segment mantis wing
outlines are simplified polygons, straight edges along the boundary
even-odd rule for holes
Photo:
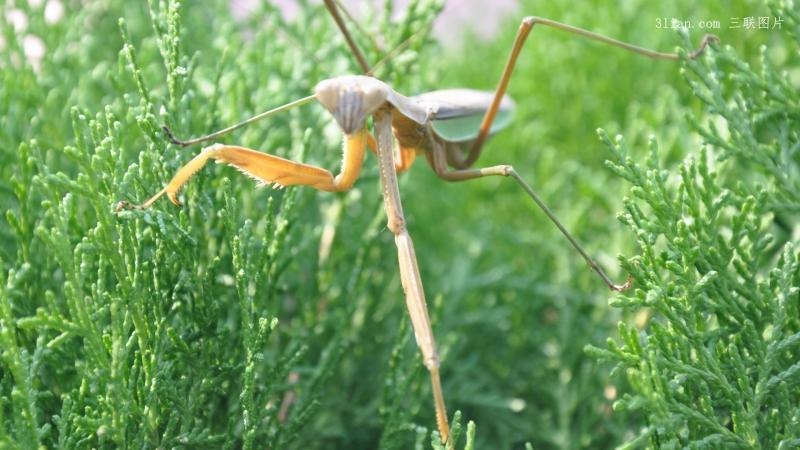
[[[435,114],[431,125],[436,134],[445,141],[455,143],[460,143],[472,141],[477,137],[481,122],[494,97],[494,93],[490,92],[467,89],[449,89],[433,91],[413,97],[412,100],[428,105],[429,109]],[[510,97],[504,96],[490,130],[490,134],[494,134],[508,126],[513,116],[515,105]]]

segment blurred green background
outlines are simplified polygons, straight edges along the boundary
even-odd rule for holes
[[[0,448],[425,448],[434,425],[428,381],[408,326],[392,238],[385,226],[374,158],[368,157],[361,180],[348,194],[325,194],[306,189],[260,189],[228,167],[208,167],[187,185],[181,210],[162,200],[152,210],[115,212],[118,200],[143,201],[196,152],[166,144],[158,127],[167,122],[179,136],[198,136],[307,94],[320,79],[358,70],[323,7],[303,2],[291,21],[267,3],[235,22],[225,2],[110,1],[63,2],[64,17],[48,21],[45,4],[5,3],[1,50],[0,195],[5,214],[0,236],[2,276]],[[585,345],[604,346],[621,321],[637,321],[608,306],[612,294],[510,179],[444,183],[421,161],[400,179],[406,215],[415,242],[442,361],[442,376],[448,409],[477,424],[476,448],[522,448],[527,441],[538,449],[612,448],[634,438],[644,418],[612,411],[612,404],[627,387],[623,374],[609,375],[612,366],[585,355]],[[679,162],[702,141],[688,126],[685,114],[706,115],[681,76],[681,63],[653,61],[551,29],[535,28],[508,91],[519,107],[513,126],[490,141],[478,165],[512,164],[537,190],[564,223],[615,279],[625,280],[616,257],[636,254],[635,236],[616,219],[630,186],[603,165],[611,153],[597,138],[596,128],[624,135],[633,158],[645,158],[649,136],[657,137],[665,166]],[[379,75],[404,95],[451,86],[493,90],[521,17],[532,13],[664,52],[687,46],[677,30],[658,26],[664,20],[719,21],[720,29],[689,31],[692,46],[711,31],[746,60],[754,60],[762,44],[778,65],[785,59],[781,31],[734,28],[734,19],[774,16],[764,4],[752,1],[673,2],[668,5],[633,0],[614,3],[525,2],[491,43],[466,34],[457,50],[441,48],[428,38],[413,38],[405,51],[381,67]],[[306,106],[236,133],[224,140],[334,169],[339,163],[340,134],[318,106]],[[368,10],[359,41],[376,40],[368,56],[372,62],[428,24],[438,7],[421,1],[400,26],[380,10]],[[44,50],[39,63],[31,65],[31,41],[38,39]],[[22,29],[9,18],[11,10],[28,18]]]

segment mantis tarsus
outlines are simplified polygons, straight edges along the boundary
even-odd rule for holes
[[[120,208],[148,208],[164,194],[178,206],[177,192],[211,158],[231,165],[261,182],[280,186],[305,185],[324,191],[344,191],[351,187],[359,175],[366,148],[370,148],[377,154],[385,209],[388,217],[388,228],[393,233],[397,247],[401,280],[417,344],[430,375],[438,429],[442,442],[449,442],[449,428],[439,372],[439,360],[413,244],[403,213],[396,173],[409,168],[417,155],[424,155],[438,177],[450,181],[460,181],[489,176],[506,176],[514,179],[557,227],[610,289],[617,291],[625,290],[631,283],[615,284],[581,247],[531,188],[509,164],[472,169],[488,136],[508,125],[515,104],[505,93],[519,54],[532,28],[538,24],[575,34],[656,59],[679,60],[679,54],[652,51],[565,24],[538,17],[526,17],[522,22],[495,92],[485,92],[466,89],[439,90],[412,97],[403,96],[381,81],[365,75],[344,75],[317,83],[314,94],[266,112],[233,126],[200,138],[183,141],[164,128],[171,142],[185,146],[213,139],[257,120],[315,100],[331,113],[345,135],[342,168],[336,176],[322,168],[292,161],[240,146],[215,144],[205,148],[193,159],[179,170],[166,187],[140,205],[120,204]],[[348,31],[333,0],[325,0],[325,4],[345,37],[350,48],[365,73],[370,73],[371,68]],[[687,55],[689,59],[697,58],[716,37],[706,34],[697,50]],[[480,127],[464,132],[458,121],[481,118]],[[369,116],[373,119],[373,134],[366,128]]]

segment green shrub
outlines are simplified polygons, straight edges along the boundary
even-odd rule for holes
[[[620,323],[620,341],[610,340],[605,354],[617,363],[617,370],[624,371],[633,391],[615,404],[616,408],[638,412],[646,418],[646,426],[628,448],[742,448],[786,449],[800,446],[800,429],[797,419],[800,409],[800,365],[796,357],[800,340],[800,267],[796,245],[796,226],[800,203],[799,154],[800,137],[797,80],[774,66],[772,52],[785,50],[763,47],[758,70],[753,69],[729,47],[697,63],[689,63],[688,77],[693,91],[715,115],[702,119],[690,118],[705,143],[698,153],[687,156],[677,175],[665,169],[659,161],[659,149],[653,140],[650,158],[643,164],[630,159],[622,142],[613,143],[604,137],[619,159],[611,167],[634,186],[623,217],[636,236],[642,254],[624,264],[638,282],[634,293],[617,299],[614,304],[646,318],[638,327]],[[772,8],[773,17],[782,17],[787,51],[795,55],[788,58],[787,67],[797,67],[797,50],[800,46],[799,17],[789,4]]]
[[[120,199],[138,203],[157,191],[196,150],[167,145],[159,127],[166,122],[179,136],[198,136],[308,94],[319,79],[359,71],[323,8],[304,2],[291,20],[266,3],[238,22],[231,19],[227,3],[107,2],[67,2],[62,20],[48,22],[42,6],[8,2],[0,11],[19,10],[29,19],[24,30],[0,21],[0,196],[4,211],[0,243],[0,448],[423,448],[435,442],[429,386],[408,324],[391,236],[386,229],[374,157],[368,157],[360,182],[349,193],[325,194],[306,189],[260,189],[228,167],[208,166],[187,185],[180,210],[164,199],[147,211],[115,211]],[[442,376],[449,410],[478,425],[465,430],[457,447],[549,449],[700,446],[769,448],[796,445],[797,381],[795,362],[797,327],[797,45],[774,36],[797,36],[797,20],[787,2],[768,11],[751,1],[698,9],[684,2],[690,17],[723,18],[767,13],[785,18],[781,34],[720,30],[721,41],[745,55],[767,42],[760,70],[753,72],[728,48],[688,66],[691,90],[681,81],[677,63],[657,63],[552,31],[535,30],[510,89],[520,108],[514,126],[492,140],[478,164],[513,163],[603,265],[622,279],[628,271],[635,277],[635,290],[612,299],[578,256],[507,179],[445,184],[420,163],[400,180],[443,361]],[[471,58],[443,57],[423,32],[377,73],[407,95],[438,87],[494,88],[518,20],[513,17],[494,45],[469,42]],[[304,106],[235,133],[224,140],[330,168],[339,165],[340,133],[318,106]],[[628,2],[615,9],[548,4],[524,10],[654,48],[669,50],[681,43],[675,30],[654,30],[653,21],[665,13],[644,2]],[[440,7],[421,0],[397,21],[382,11],[373,12],[365,30],[355,34],[371,62],[430,23]],[[598,125],[626,137],[608,152],[591,134]],[[660,145],[651,144],[649,157],[637,151],[655,131]],[[630,231],[612,219],[630,191],[623,218]],[[30,45],[42,42],[45,56],[35,63]],[[701,117],[691,133],[683,114]],[[615,270],[617,254],[634,255]],[[617,158],[609,171],[599,165],[610,156]],[[619,328],[620,338],[599,349]]]

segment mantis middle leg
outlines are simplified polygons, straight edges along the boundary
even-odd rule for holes
[[[423,361],[430,374],[437,424],[441,441],[447,443],[449,439],[449,428],[446,409],[440,381],[439,367],[440,362],[432,329],[412,239],[407,229],[402,207],[396,173],[396,163],[392,148],[393,138],[391,124],[391,109],[385,106],[373,114],[381,183],[388,222],[387,226],[394,236],[397,248],[401,280],[406,299],[406,305],[409,313],[417,344],[422,354]]]
[[[469,167],[476,161],[485,142],[506,91],[520,53],[531,31],[535,25],[540,24],[624,49],[653,59],[668,60],[680,60],[680,55],[676,53],[664,53],[640,47],[583,29],[541,17],[530,16],[523,19],[520,25],[511,51],[497,87],[493,101],[487,110],[481,123],[478,135],[471,147],[468,154],[464,160],[464,167]],[[687,59],[694,59],[701,55],[710,43],[720,41],[715,35],[707,34],[703,38],[698,48],[687,55]]]

